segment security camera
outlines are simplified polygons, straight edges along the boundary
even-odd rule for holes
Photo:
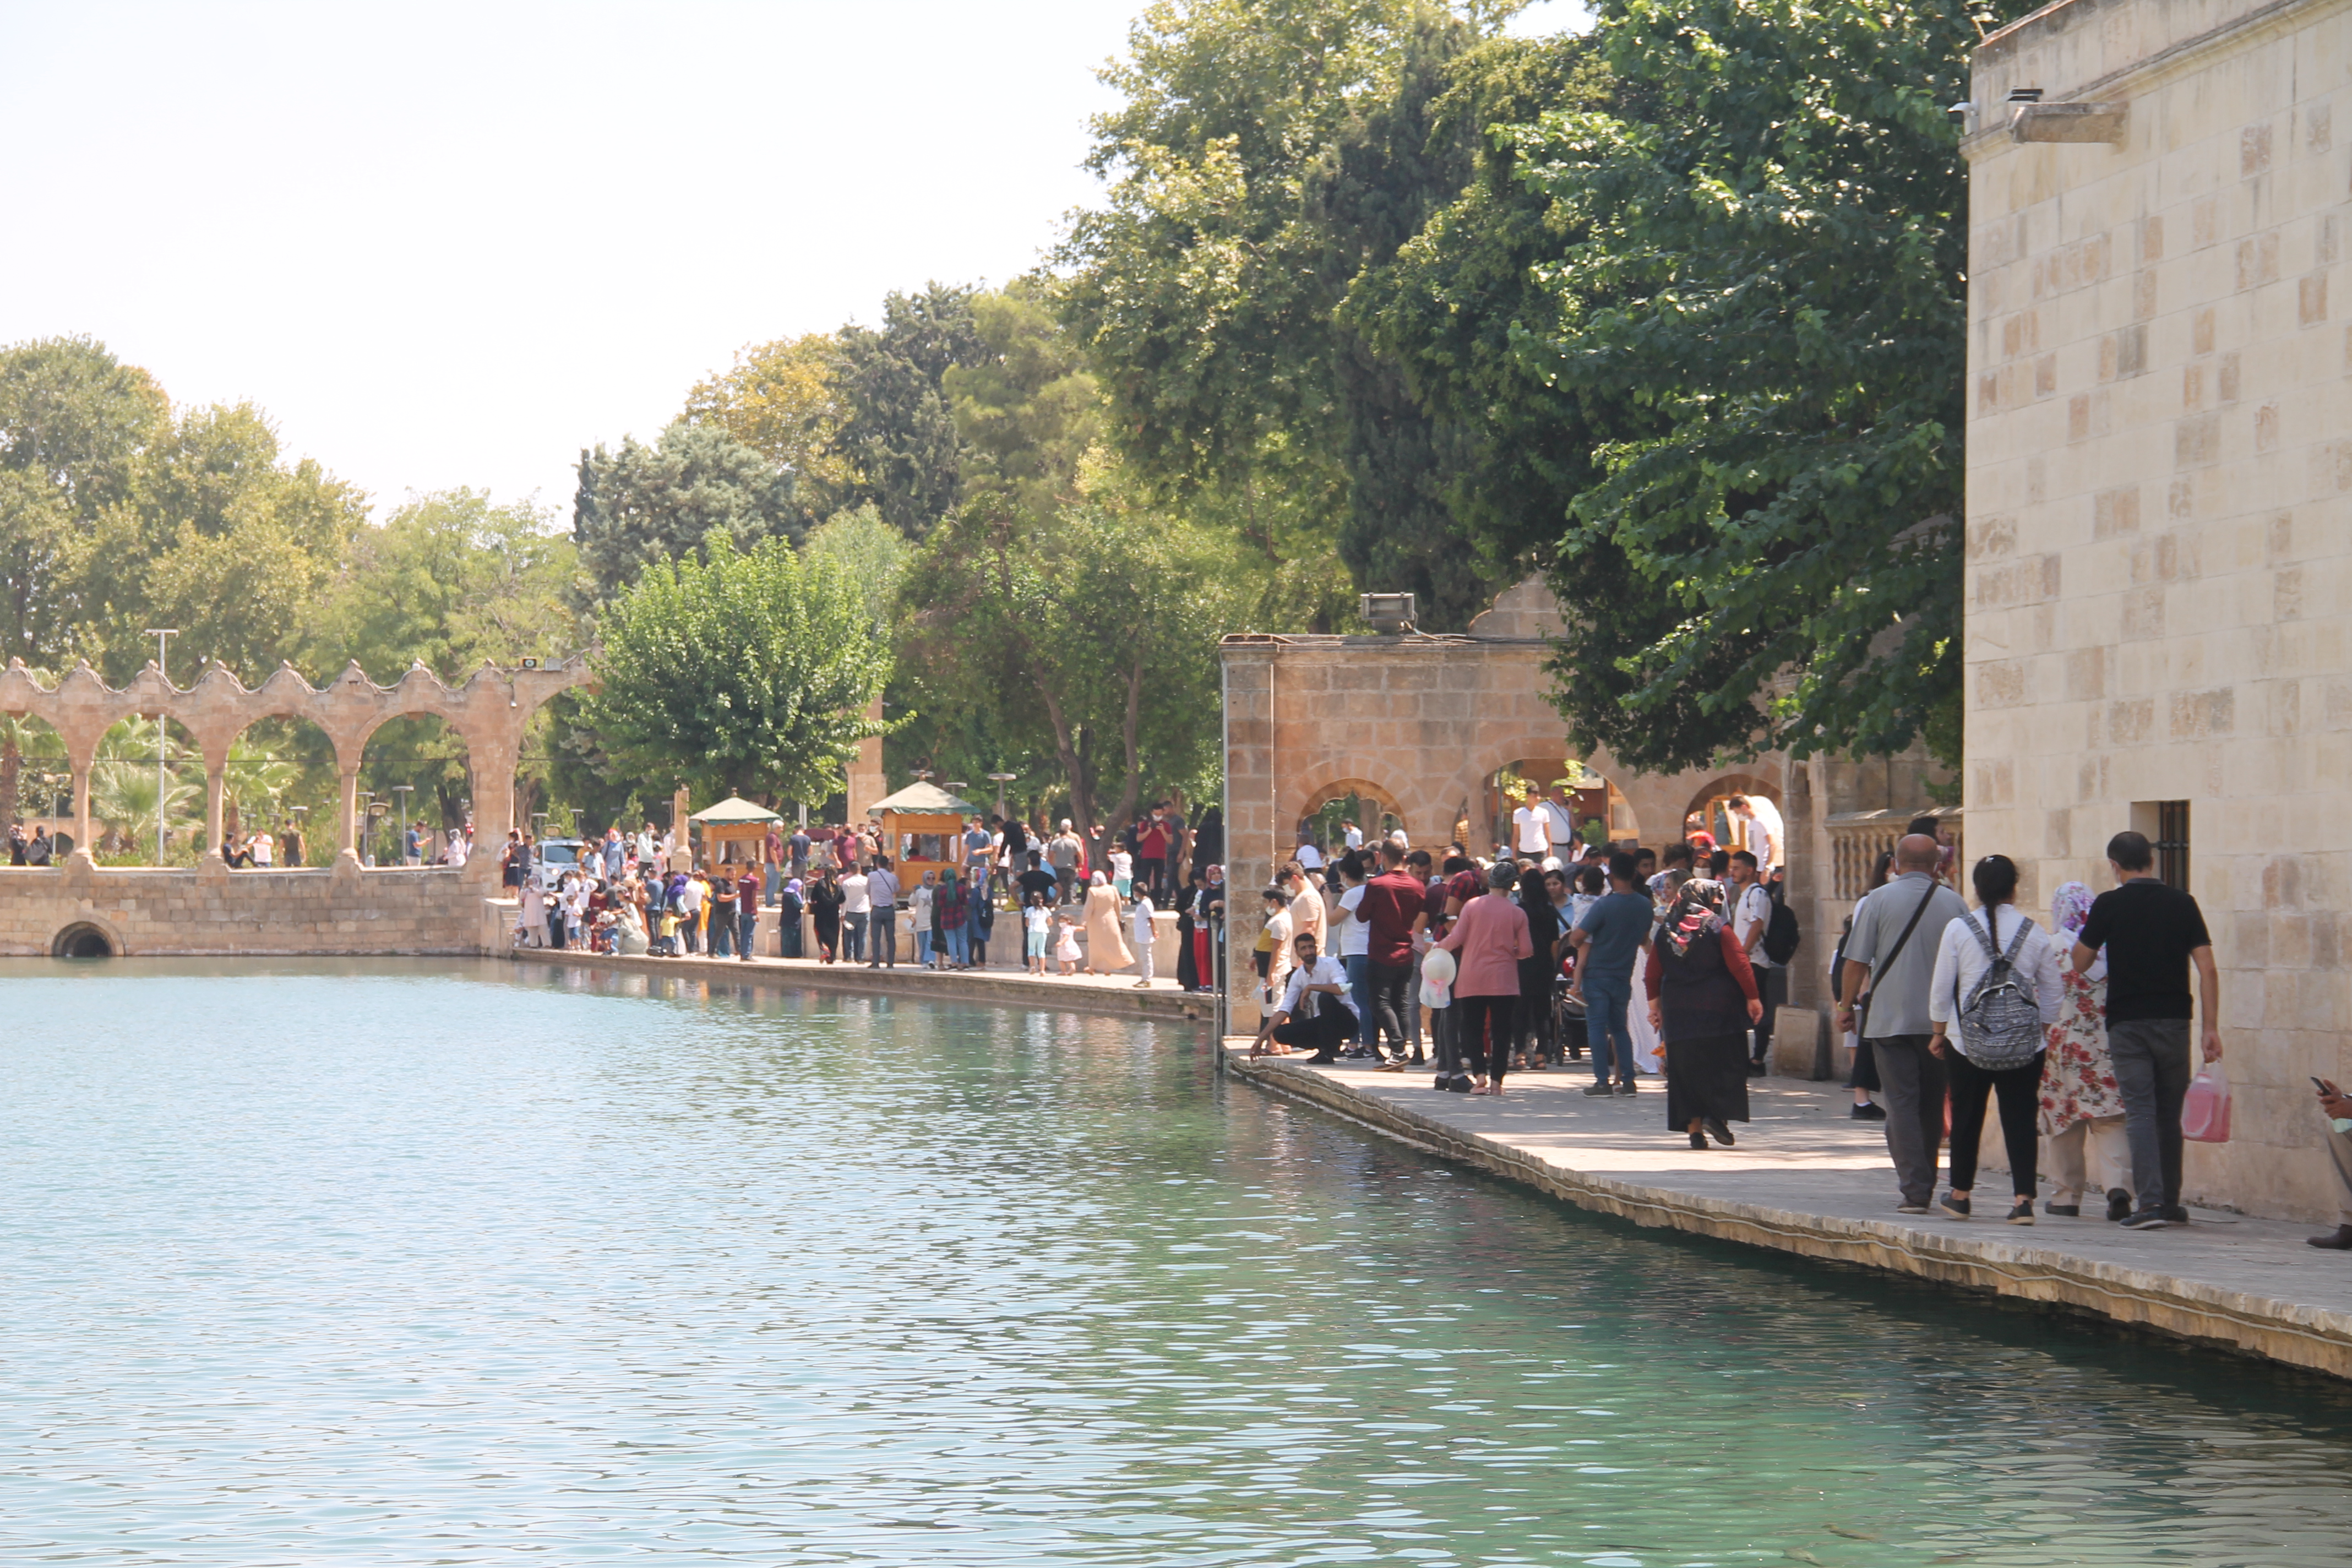
[[[1954,121],[1965,126],[1976,107],[1972,101],[1962,100],[1950,105],[1946,111]]]

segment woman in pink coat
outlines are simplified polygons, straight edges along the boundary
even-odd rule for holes
[[[1534,956],[1528,920],[1507,896],[1517,877],[1514,862],[1499,861],[1488,874],[1488,890],[1465,903],[1450,931],[1435,945],[1454,954],[1457,964],[1451,1010],[1458,1057],[1466,1056],[1480,1076],[1472,1092],[1501,1096],[1513,1034],[1513,1019],[1520,993],[1519,961]]]

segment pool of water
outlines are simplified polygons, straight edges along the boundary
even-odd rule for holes
[[[1487,1181],[1215,1076],[1204,1041],[1150,1025],[458,963],[21,963],[0,968],[0,1562],[122,1564],[861,1563],[1967,1564],[2330,1564],[2352,1561],[2352,1406],[2336,1385],[1957,1294],[1625,1227]]]

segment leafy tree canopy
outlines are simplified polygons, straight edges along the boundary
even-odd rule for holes
[[[1516,352],[1575,415],[1599,405],[1633,406],[1655,423],[1601,442],[1597,479],[1578,493],[1553,572],[1572,613],[1587,609],[1586,563],[1605,591],[1644,593],[1673,607],[1672,623],[1601,605],[1561,694],[1573,732],[1641,765],[1669,766],[1767,747],[1899,751],[1959,689],[1959,575],[1952,557],[1961,501],[1965,181],[1945,106],[1961,97],[1980,11],[1958,0],[1895,10],[1849,0],[1611,0],[1594,35],[1617,91],[1610,108],[1564,104],[1499,132],[1560,243],[1535,272],[1548,300],[1512,324]]]
[[[977,362],[984,353],[971,309],[976,289],[932,283],[919,292],[887,295],[879,329],[848,326],[839,333],[844,367],[840,384],[849,411],[839,434],[839,451],[859,477],[853,495],[876,506],[882,518],[911,539],[920,538],[956,502],[961,485],[961,447],[943,382],[950,367]]]
[[[859,741],[879,730],[865,712],[890,674],[891,654],[874,635],[863,594],[843,568],[829,559],[805,560],[781,538],[769,537],[740,554],[725,531],[713,531],[702,553],[655,563],[606,606],[602,617],[601,689],[580,699],[580,719],[600,736],[614,771],[661,791],[674,779],[706,799],[730,795],[818,801],[843,788]]]
[[[607,601],[653,563],[677,560],[700,548],[713,535],[725,538],[740,553],[772,536],[797,542],[807,528],[791,472],[718,424],[682,418],[672,423],[651,447],[626,437],[614,452],[600,445],[580,457],[573,532],[585,581],[583,597],[589,606]]]
[[[851,416],[843,384],[845,361],[838,334],[811,333],[739,350],[732,367],[698,384],[688,395],[685,416],[692,421],[714,424],[796,477],[796,500],[811,524],[846,502],[861,479],[841,446],[844,426]]]

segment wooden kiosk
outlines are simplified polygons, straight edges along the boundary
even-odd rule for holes
[[[712,868],[760,864],[765,860],[765,843],[770,826],[782,823],[782,816],[738,797],[731,797],[690,816],[688,820],[701,830],[701,860]]]
[[[891,858],[901,887],[917,886],[926,871],[955,870],[961,878],[964,857],[961,836],[966,819],[980,816],[980,808],[929,783],[919,781],[877,803],[869,811],[880,818],[882,851]]]

